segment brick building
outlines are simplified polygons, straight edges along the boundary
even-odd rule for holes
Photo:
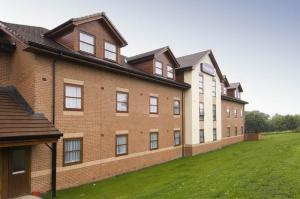
[[[182,67],[182,62],[176,58],[169,47],[165,47],[131,57],[121,56],[121,48],[128,44],[104,12],[93,15],[71,19],[51,30],[30,26],[0,22],[0,179],[0,198],[3,199],[36,192],[45,192],[51,190],[55,195],[55,190],[79,185],[164,162],[195,153],[187,153],[189,146],[185,141],[185,111],[188,107],[185,100],[191,87],[190,82],[174,72]],[[221,142],[221,85],[224,80],[220,71],[215,78],[215,98],[209,102],[216,104],[217,114],[210,114],[218,119],[208,128],[218,127],[217,140]],[[207,140],[214,139],[213,133]],[[211,50],[206,56],[211,56]]]

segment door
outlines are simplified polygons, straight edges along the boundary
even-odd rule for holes
[[[31,170],[30,166],[31,158],[31,148],[29,147],[20,147],[16,148],[10,148],[8,152],[8,197],[10,198],[18,196],[25,195],[30,193],[30,174]]]

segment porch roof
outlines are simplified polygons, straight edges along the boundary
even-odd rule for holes
[[[41,114],[34,114],[23,104],[27,102],[22,102],[12,90],[5,88],[0,88],[0,147],[6,147],[12,145],[28,145],[42,143],[52,142],[56,142],[62,135],[47,119]]]

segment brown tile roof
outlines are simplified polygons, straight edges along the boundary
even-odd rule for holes
[[[129,62],[143,58],[150,57],[152,57],[157,53],[167,48],[168,47],[164,47],[160,48],[150,51],[143,53],[133,56],[127,58],[128,63]]]
[[[186,68],[191,67],[198,63],[200,59],[201,59],[207,54],[211,51],[209,50],[205,50],[207,51],[204,51],[188,55],[176,58],[179,63],[180,63],[180,67],[179,70],[183,68]]]
[[[241,104],[247,104],[249,103],[245,101],[237,98],[232,97],[225,95],[222,94],[221,99],[224,100],[225,100],[238,103]]]
[[[3,142],[21,140],[44,139],[58,139],[62,134],[41,114],[33,114],[29,112],[23,107],[21,105],[11,92],[12,91],[5,88],[0,87],[0,144]]]
[[[239,89],[240,92],[244,92],[243,91],[241,84],[242,83],[237,82],[235,83],[230,83],[230,86],[226,88],[229,89]]]

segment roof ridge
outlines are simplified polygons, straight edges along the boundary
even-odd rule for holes
[[[175,58],[178,59],[186,57],[191,56],[202,53],[207,52],[209,52],[213,50],[209,49],[207,50],[206,50],[194,53],[182,56]]]
[[[158,51],[166,48],[169,48],[169,46],[166,46],[159,48],[147,51],[141,53],[131,56],[128,57],[127,55],[127,57],[128,59],[139,56],[145,54],[152,52]]]
[[[87,15],[80,17],[71,18],[72,21],[76,21],[83,20],[89,18],[98,16],[102,16],[105,15],[105,12],[98,12],[93,14]]]

